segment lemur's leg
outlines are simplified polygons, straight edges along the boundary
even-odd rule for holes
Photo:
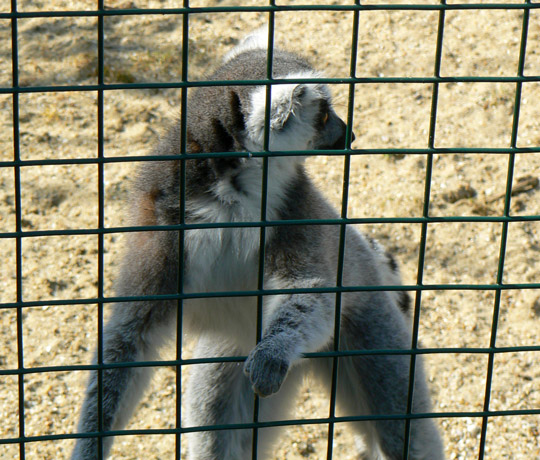
[[[243,363],[211,363],[190,366],[186,399],[186,419],[183,425],[187,427],[249,423],[254,421],[254,394],[249,381],[243,373]],[[195,460],[247,460],[252,458],[253,441],[253,429],[230,429],[202,431],[186,434],[188,441],[188,458]],[[269,398],[259,400],[259,421],[272,421],[285,419],[294,397],[301,382],[300,372],[293,372],[279,393]],[[217,357],[224,356],[237,356],[242,354],[235,346],[218,341],[213,338],[201,337],[194,352],[195,356]],[[260,428],[258,432],[258,458],[263,459],[274,446],[275,439],[281,428]]]
[[[158,348],[166,342],[169,337],[174,335],[170,328],[176,325],[176,302],[172,301],[141,300],[114,304],[112,316],[104,328],[103,343],[103,363],[108,364],[152,360],[156,358]],[[120,274],[116,290],[118,297],[177,293],[177,246],[178,234],[174,232],[138,232],[130,235],[128,242],[128,249],[122,261]],[[151,374],[150,367],[121,367],[102,370],[102,399],[103,430],[107,431],[123,427],[144,390]],[[98,372],[92,372],[89,381],[79,423],[79,432],[96,432],[98,428]],[[72,455],[72,460],[93,460],[98,457],[98,442],[96,438],[79,438]],[[114,439],[106,436],[103,440],[103,458],[105,458]]]
[[[371,415],[398,415],[406,413],[409,382],[410,356],[381,354],[339,358],[338,373],[337,399],[340,416]],[[342,316],[340,350],[348,350],[407,349],[411,346],[409,326],[398,308],[390,302],[386,293],[372,293],[358,310],[345,309]],[[403,456],[405,420],[376,420],[351,424],[356,432],[362,436],[366,444],[365,459],[379,459],[379,448],[383,459],[398,460]],[[441,440],[432,419],[419,419],[411,421],[410,458],[416,460],[440,460],[444,459]],[[416,366],[413,412],[418,413],[430,412],[431,405],[420,358],[418,355]],[[323,377],[323,381],[328,385],[332,360],[323,360],[316,371]]]
[[[174,323],[175,311],[174,307],[160,302],[142,302],[114,305],[115,310],[104,331],[103,348],[103,363],[108,364],[151,360],[156,358],[155,350],[162,341],[167,323]],[[103,431],[123,428],[143,393],[152,374],[151,367],[121,367],[102,370],[102,397]],[[98,372],[92,371],[80,417],[79,429],[81,433],[98,431]],[[72,460],[88,460],[98,458],[98,438],[79,438],[72,455]],[[113,437],[103,437],[103,459],[107,456],[113,441]]]

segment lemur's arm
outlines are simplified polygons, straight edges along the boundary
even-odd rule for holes
[[[332,338],[334,326],[334,305],[333,298],[330,294],[310,293],[283,295],[267,298],[263,335],[262,339],[250,353],[245,363],[244,371],[251,381],[254,391],[261,396],[266,397],[277,392],[283,382],[290,367],[301,358],[304,353],[317,351],[324,347]],[[303,279],[295,284],[276,285],[275,287],[300,288],[322,287],[324,283],[319,279]]]
[[[296,363],[306,353],[322,350],[331,340],[333,336],[335,319],[335,295],[327,293],[294,293],[286,295],[266,296],[263,305],[263,323],[262,340],[251,352],[245,364],[244,371],[251,381],[254,391],[262,396],[268,396],[278,391],[290,367]],[[271,289],[304,289],[326,287],[332,284],[334,276],[323,259],[321,251],[324,246],[336,244],[337,240],[322,227],[293,225],[276,228],[271,234],[266,250],[265,271],[268,275],[265,286]],[[282,219],[307,218],[307,211],[316,218],[325,211],[315,205],[308,203],[309,211],[297,207],[295,196],[311,196],[311,184],[300,170],[296,181],[291,184],[288,203],[282,211]]]

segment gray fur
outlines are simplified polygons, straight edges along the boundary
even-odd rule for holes
[[[254,392],[261,396],[260,421],[286,419],[304,374],[311,373],[330,391],[331,359],[303,359],[304,353],[332,350],[335,312],[335,294],[266,295],[263,307],[263,338],[256,344],[256,299],[245,297],[186,300],[182,316],[187,331],[196,339],[195,357],[248,355],[245,365],[230,363],[194,365],[185,399],[187,407],[182,426],[200,426],[225,423],[251,423]],[[264,102],[260,87],[251,86],[199,87],[188,102],[188,149],[190,153],[262,150],[261,129],[264,133]],[[186,160],[186,223],[260,220],[261,159],[218,158]],[[184,236],[184,292],[202,292],[257,289],[260,229],[256,228],[187,230]],[[293,225],[269,227],[266,234],[264,284],[267,289],[331,287],[336,285],[340,231],[333,225]],[[332,109],[328,88],[323,85],[277,85],[272,88],[270,149],[345,149],[345,126]],[[404,414],[408,391],[410,357],[403,354],[339,358],[338,397],[339,415]],[[411,346],[409,315],[400,309],[403,294],[378,291],[343,293],[340,342],[342,350],[406,349]],[[174,301],[142,301],[117,304],[104,332],[104,359],[105,363],[134,362],[153,358],[168,337],[174,337],[177,309]],[[118,297],[178,293],[178,232],[153,232],[130,233],[116,289]],[[338,216],[306,175],[300,157],[276,157],[269,160],[268,219],[334,219]],[[132,187],[132,220],[134,225],[167,225],[179,223],[180,170],[178,161],[144,162]],[[378,243],[370,241],[352,227],[346,227],[344,286],[393,284],[401,282],[396,263]],[[103,430],[121,429],[147,383],[149,371],[143,368],[128,368],[103,371]],[[252,458],[251,430],[220,430],[187,434],[190,460],[242,460]],[[389,420],[351,424],[362,441],[364,458],[394,460],[402,459],[405,422]],[[240,45],[210,79],[266,78],[266,51],[251,37],[246,45]],[[413,420],[410,450],[412,460],[443,460],[442,442],[432,419]],[[274,51],[274,77],[317,74],[298,56],[278,50]],[[97,377],[91,375],[78,431],[97,432]],[[421,358],[417,360],[413,412],[429,412],[431,408]],[[180,153],[179,123],[167,133],[152,154],[167,155]],[[76,444],[72,460],[97,459],[97,440],[83,437]],[[280,429],[267,427],[259,432],[259,458],[266,458]],[[104,438],[104,456],[108,453],[112,438]]]

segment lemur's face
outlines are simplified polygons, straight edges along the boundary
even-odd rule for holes
[[[329,91],[326,85],[318,84],[284,84],[273,86],[271,92],[271,107],[269,121],[270,134],[269,145],[269,151],[289,151],[308,150],[345,149],[346,124],[337,116],[331,105],[331,99]],[[259,87],[251,94],[251,110],[245,121],[246,125],[245,147],[249,151],[259,151],[263,150],[266,116],[266,87]],[[285,78],[308,78],[314,75],[307,75],[295,74]]]

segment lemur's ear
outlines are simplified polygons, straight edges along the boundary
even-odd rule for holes
[[[281,130],[285,125],[292,115],[294,115],[297,108],[301,107],[303,98],[306,92],[306,86],[302,84],[298,84],[296,85],[289,85],[275,86],[272,90],[272,115],[271,128],[275,130]]]
[[[229,94],[230,99],[229,104],[229,113],[227,117],[222,119],[214,118],[212,120],[212,128],[214,136],[214,144],[216,149],[222,151],[228,151],[233,150],[236,141],[240,141],[240,134],[245,130],[245,123],[244,116],[241,109],[241,102],[237,93],[231,90]]]
[[[221,151],[225,152],[229,151],[233,148],[234,144],[234,138],[229,132],[222,122],[218,119],[212,119],[212,126],[214,137],[214,146],[215,151]]]
[[[238,95],[235,91],[230,91],[230,103],[232,123],[232,127],[235,133],[241,132],[241,131],[245,130],[245,120],[244,115],[242,111],[241,103],[240,99]]]

